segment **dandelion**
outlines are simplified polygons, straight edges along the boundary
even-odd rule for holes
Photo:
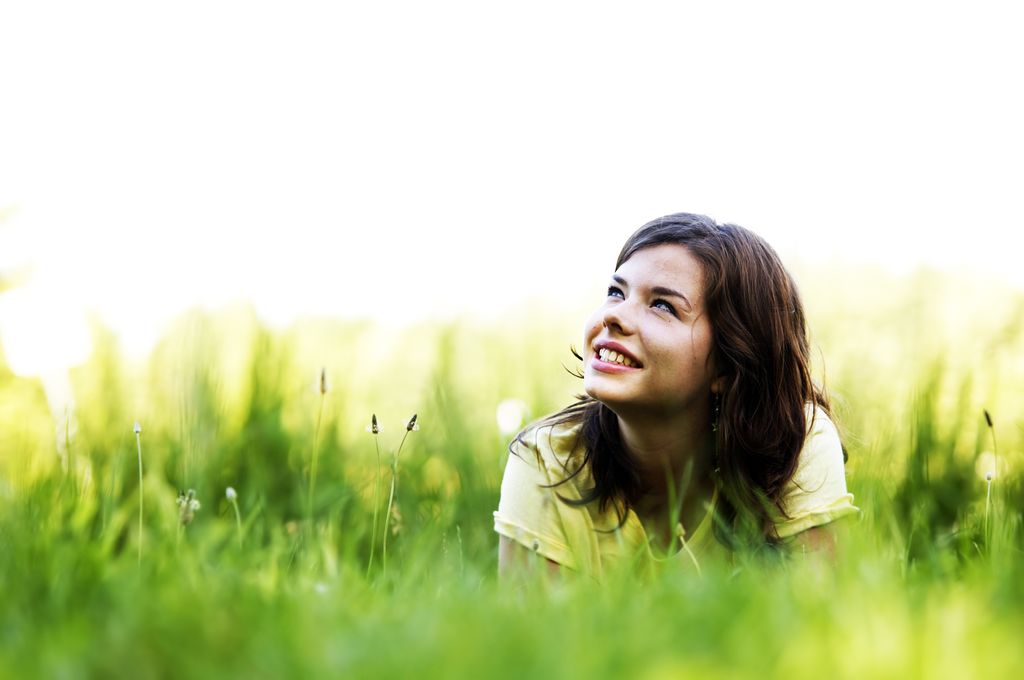
[[[326,368],[321,368],[319,387],[321,397],[314,439],[311,468],[309,487],[309,492],[307,514],[312,523],[313,506],[316,482],[318,462],[318,442],[322,419],[324,403],[327,390]]]
[[[226,488],[225,493],[226,498],[233,507],[236,518],[236,524],[239,545],[240,549],[243,545],[242,529],[241,524],[240,513],[237,501],[237,493],[235,489],[230,486]]]
[[[141,567],[143,536],[143,471],[141,445],[141,424],[135,420],[133,430],[136,437],[138,455],[139,489],[139,530],[138,553],[138,563]]]
[[[180,492],[177,501],[179,508],[179,520],[181,526],[186,526],[193,521],[195,512],[201,508],[201,504],[196,497],[196,493],[194,489],[190,489],[186,492]]]
[[[996,469],[996,462],[994,454],[990,451],[985,450],[979,453],[975,460],[975,472],[980,480],[984,480],[990,472],[994,477],[998,477],[1001,471]]]
[[[417,421],[417,414],[413,414],[407,424],[405,433],[393,457],[391,487],[387,511],[385,514],[385,521],[382,554],[383,571],[386,575],[387,555],[387,545],[388,531],[396,489],[398,470],[398,463],[400,452],[409,433],[419,429]]]
[[[368,562],[367,577],[369,576],[373,563],[377,533],[379,505],[380,475],[380,452],[378,435],[380,430],[376,415],[372,413],[371,418],[371,424],[367,427],[367,431],[374,435],[374,439],[377,457],[377,464],[375,470],[374,501],[374,511],[372,528],[370,557]]]

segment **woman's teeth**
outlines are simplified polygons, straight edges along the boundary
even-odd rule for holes
[[[602,361],[621,364],[630,367],[635,366],[635,362],[628,357],[610,350],[603,348],[598,351],[599,356]]]

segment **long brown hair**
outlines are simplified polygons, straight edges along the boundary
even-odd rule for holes
[[[776,253],[761,237],[735,224],[719,224],[705,216],[678,212],[652,221],[638,229],[625,243],[616,261],[616,270],[639,250],[663,244],[681,244],[700,262],[704,277],[704,307],[712,329],[712,358],[724,385],[720,395],[707,394],[717,412],[714,432],[719,499],[715,511],[714,532],[719,541],[731,547],[764,545],[776,541],[772,507],[785,517],[782,495],[795,470],[809,427],[806,416],[808,404],[828,412],[827,397],[812,381],[805,318],[797,287]],[[589,464],[594,486],[577,501],[561,497],[566,504],[581,505],[597,501],[602,512],[614,504],[621,524],[643,491],[638,469],[622,443],[616,415],[603,403],[582,395],[577,402],[534,425],[581,424],[579,435],[586,448],[581,466],[553,486],[565,484]],[[509,445],[512,452],[516,443],[524,444],[524,431]]]

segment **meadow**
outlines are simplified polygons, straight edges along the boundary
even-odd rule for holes
[[[392,329],[355,321],[308,319],[279,332],[267,329],[245,305],[182,315],[146,360],[126,360],[111,332],[96,323],[90,361],[70,371],[76,406],[72,419],[52,415],[41,381],[12,374],[0,356],[0,677],[525,677],[1017,677],[1024,668],[1024,529],[1024,391],[1024,294],[993,280],[929,271],[903,275],[848,267],[798,270],[817,354],[817,373],[828,389],[849,456],[846,479],[863,513],[849,528],[838,564],[825,568],[816,560],[741,561],[729,573],[662,573],[646,582],[535,581],[519,591],[500,587],[492,519],[516,407],[527,421],[567,404],[581,387],[567,371],[586,310],[529,303],[499,321],[449,320]],[[392,513],[387,513],[394,455],[402,440]],[[495,413],[504,401],[508,422],[500,428]],[[178,503],[192,489],[198,508]],[[375,414],[381,431],[367,432]],[[418,430],[405,428],[415,412]]]

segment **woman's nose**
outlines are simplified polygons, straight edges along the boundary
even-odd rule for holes
[[[622,302],[609,306],[605,311],[603,322],[604,327],[615,330],[625,335],[632,334],[636,330],[635,313],[632,303],[624,299]]]

